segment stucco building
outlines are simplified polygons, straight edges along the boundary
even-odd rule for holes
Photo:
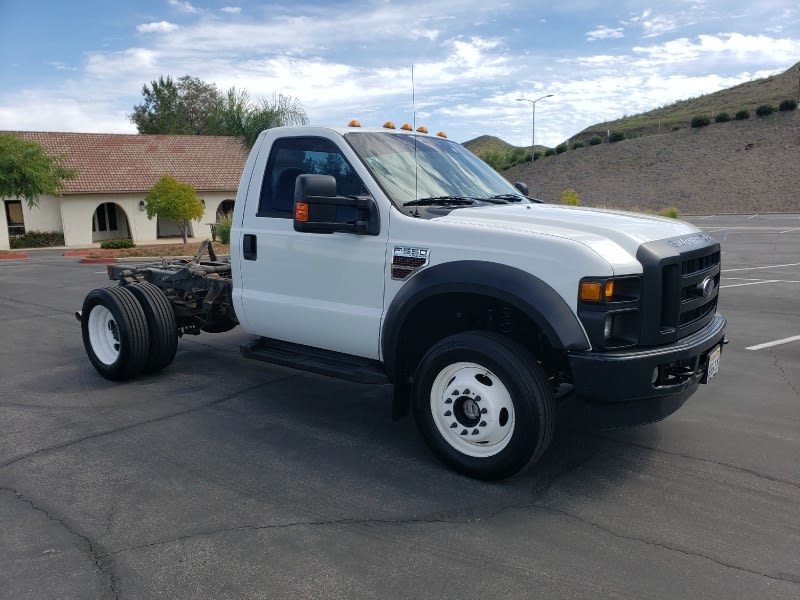
[[[31,208],[21,199],[5,199],[0,214],[0,249],[9,249],[9,236],[35,230],[63,232],[66,246],[83,247],[108,239],[130,238],[137,243],[181,235],[176,222],[158,218],[148,219],[145,210],[145,195],[162,176],[167,175],[193,186],[204,205],[204,216],[198,221],[192,221],[189,236],[203,238],[211,236],[209,224],[216,222],[217,214],[231,211],[247,154],[237,137],[173,135],[149,135],[0,131],[39,143],[48,155],[63,155],[65,165],[78,171],[77,179],[66,181],[62,197],[41,196],[38,207]]]

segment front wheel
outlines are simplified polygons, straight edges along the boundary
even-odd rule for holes
[[[461,473],[480,479],[495,480],[511,476],[538,459],[549,446],[555,426],[555,405],[551,389],[542,368],[525,348],[507,337],[490,332],[466,332],[447,337],[434,345],[422,359],[416,373],[413,399],[416,420],[425,441],[442,461]]]

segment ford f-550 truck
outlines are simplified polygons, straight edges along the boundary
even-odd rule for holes
[[[102,376],[117,380],[163,369],[174,360],[179,335],[226,331],[239,324],[255,338],[240,348],[246,357],[364,383],[393,383],[395,416],[413,412],[423,438],[437,456],[454,469],[476,478],[497,479],[512,475],[538,459],[551,443],[556,421],[556,391],[572,391],[600,427],[622,427],[658,421],[678,409],[697,388],[717,374],[727,321],[717,312],[721,246],[707,234],[682,221],[638,214],[551,205],[529,199],[525,184],[512,184],[456,142],[407,127],[366,129],[354,123],[346,128],[296,127],[270,129],[261,134],[247,159],[235,202],[229,259],[218,260],[210,246],[209,258],[135,266],[109,265],[109,277],[121,285],[90,291],[79,314],[87,356]]]

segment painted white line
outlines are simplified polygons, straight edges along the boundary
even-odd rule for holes
[[[749,215],[748,220],[751,219],[755,218],[759,216],[758,214],[755,214],[750,216]]]
[[[774,283],[780,282],[780,280],[764,280],[762,281],[757,281],[746,283],[735,284],[727,285],[723,285],[719,286],[721,289],[737,287],[756,285]]]
[[[754,270],[776,268],[789,267],[796,266],[800,266],[800,263],[789,263],[791,264],[772,265],[757,267],[749,267],[730,269],[723,270],[723,273],[737,272],[740,271]]]
[[[744,349],[754,351],[781,345],[782,345],[797,341],[800,341],[800,335],[799,335],[786,338],[772,341],[748,347]]]
[[[796,228],[795,228],[782,231],[779,232],[780,234],[789,233],[797,231],[800,231],[800,227]]]

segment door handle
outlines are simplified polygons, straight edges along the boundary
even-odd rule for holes
[[[257,238],[255,234],[244,234],[243,239],[242,255],[245,260],[257,260]]]

